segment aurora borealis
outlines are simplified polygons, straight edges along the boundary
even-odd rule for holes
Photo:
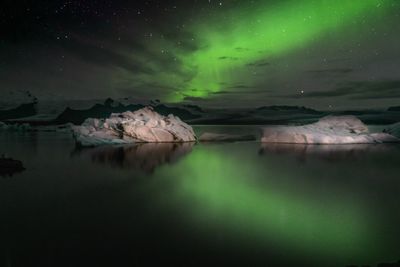
[[[266,61],[273,56],[278,57],[293,50],[298,49],[318,40],[322,36],[329,34],[337,34],[340,29],[366,15],[381,15],[381,10],[386,9],[389,2],[382,5],[381,1],[360,0],[356,1],[304,1],[300,4],[296,1],[289,1],[285,3],[279,3],[273,6],[264,2],[250,9],[243,6],[225,15],[227,18],[220,24],[217,19],[211,23],[214,27],[210,27],[210,23],[195,25],[193,31],[201,43],[199,50],[192,54],[185,55],[182,60],[184,69],[195,69],[194,77],[190,81],[177,88],[183,88],[176,93],[182,96],[207,97],[220,91],[224,84],[240,83],[241,80],[249,80],[254,70],[247,68],[251,64],[255,65],[259,62]]]
[[[309,267],[376,266],[400,266],[400,168],[400,0],[3,0],[0,9],[0,246],[0,266],[86,267],[95,266],[299,266]]]
[[[277,1],[220,1],[208,0],[186,1],[137,1],[128,3],[124,1],[53,1],[49,2],[27,1],[7,4],[5,8],[8,12],[2,15],[4,34],[0,43],[2,63],[0,75],[2,92],[6,95],[16,91],[28,90],[43,100],[73,100],[111,97],[144,100],[159,99],[163,102],[188,103],[214,107],[248,107],[266,105],[301,105],[324,109],[385,107],[396,104],[400,96],[398,74],[400,63],[397,46],[399,41],[398,28],[400,4],[393,0],[381,0],[329,1],[325,0]]]

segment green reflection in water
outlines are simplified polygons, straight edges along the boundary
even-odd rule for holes
[[[291,177],[287,177],[287,173],[280,173],[272,168],[270,173],[266,172],[256,157],[238,157],[238,155],[225,153],[217,147],[204,147],[198,146],[191,155],[178,164],[176,168],[162,170],[177,178],[179,186],[176,196],[185,202],[187,212],[186,216],[205,227],[216,226],[232,232],[238,239],[251,235],[259,242],[264,242],[272,243],[276,246],[302,255],[309,254],[314,258],[335,257],[364,260],[372,255],[373,250],[370,246],[374,241],[374,236],[370,232],[373,222],[368,216],[367,210],[359,204],[351,201],[351,196],[335,194],[329,195],[322,195],[311,182],[304,184],[305,179],[298,179],[293,171]],[[290,185],[276,183],[280,180],[290,180]]]

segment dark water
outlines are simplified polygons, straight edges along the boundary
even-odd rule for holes
[[[122,147],[103,147],[92,149],[77,150],[68,133],[0,133],[0,152],[23,161],[27,171],[10,177],[0,178],[0,266],[165,266],[169,264],[176,266],[234,266],[322,266],[375,265],[381,262],[395,262],[400,259],[400,147],[395,145],[311,146],[293,145],[263,145],[257,142],[210,144],[151,144]],[[223,131],[240,132],[250,131],[244,128],[226,127]]]

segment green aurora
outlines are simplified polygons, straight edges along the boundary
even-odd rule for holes
[[[265,65],[270,58],[278,58],[311,45],[326,37],[339,36],[343,37],[349,28],[353,30],[362,21],[367,21],[383,15],[392,4],[392,0],[340,0],[336,1],[322,0],[305,0],[301,1],[285,1],[272,5],[267,0],[250,6],[241,4],[209,18],[199,17],[185,28],[193,37],[189,40],[196,49],[185,49],[179,41],[163,38],[157,41],[148,40],[146,44],[153,53],[162,53],[161,57],[156,61],[149,60],[145,55],[125,55],[133,61],[139,62],[155,72],[133,74],[121,69],[114,81],[121,81],[121,77],[125,77],[127,85],[140,87],[142,83],[149,85],[155,88],[165,88],[167,92],[164,100],[171,102],[180,102],[187,97],[200,98],[209,98],[223,90],[234,90],[236,84],[256,85],[255,67]],[[172,61],[166,70],[159,62]],[[368,23],[361,23],[366,27]]]
[[[205,23],[199,22],[191,27],[201,48],[193,54],[186,54],[180,58],[183,63],[184,71],[194,72],[193,78],[181,87],[180,91],[168,100],[175,101],[181,101],[185,96],[200,97],[207,97],[211,94],[220,90],[222,84],[230,83],[236,78],[251,75],[251,71],[247,66],[266,59],[271,56],[278,56],[295,49],[299,49],[317,40],[327,34],[339,34],[341,29],[366,15],[371,16],[377,16],[382,14],[389,1],[373,0],[359,0],[349,1],[345,0],[333,1],[325,0],[319,1],[308,0],[304,1],[287,1],[272,7],[265,2],[256,8],[249,9],[242,7],[223,15],[231,18],[221,23],[216,19]]]
[[[45,8],[36,1],[28,1],[35,9],[33,13],[26,9],[10,8],[3,38],[0,44],[3,70],[0,74],[2,93],[7,96],[0,104],[5,107],[16,102],[24,102],[23,96],[13,93],[28,90],[42,101],[89,100],[109,98],[144,103],[157,99],[164,103],[192,104],[207,108],[248,108],[272,105],[305,106],[319,110],[366,109],[374,108],[379,109],[398,105],[399,93],[397,89],[400,65],[398,24],[400,8],[400,1],[390,0],[206,0],[185,1],[176,0],[172,1],[120,1],[88,8],[95,14],[88,16],[75,1],[60,13],[47,14],[57,6],[56,2]],[[10,5],[20,5],[14,1],[10,1]]]

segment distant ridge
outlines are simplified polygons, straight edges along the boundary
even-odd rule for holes
[[[254,110],[259,111],[298,111],[304,113],[319,114],[322,112],[313,109],[302,106],[296,106],[278,105],[274,105],[272,106],[263,106],[256,109]]]
[[[54,119],[53,123],[58,124],[70,123],[77,124],[81,124],[88,118],[105,118],[109,117],[113,113],[121,113],[127,111],[135,111],[144,107],[144,105],[140,104],[133,104],[125,105],[116,102],[110,98],[105,100],[104,104],[96,104],[88,109],[80,110],[72,109],[68,107],[55,119]],[[183,120],[187,120],[194,119],[200,117],[200,115],[194,114],[187,110],[187,109],[175,107],[170,107],[163,104],[157,104],[153,103],[153,107],[155,111],[163,115],[173,114],[179,117]]]
[[[2,121],[16,119],[32,116],[37,115],[37,108],[36,110],[37,101],[33,101],[35,102],[22,104],[15,108],[6,110],[0,110],[0,121]]]
[[[163,104],[158,104],[160,105],[154,106],[154,110],[162,115],[167,116],[168,114],[172,114],[179,117],[180,119],[184,120],[188,120],[195,119],[201,117],[201,115],[194,114],[186,109],[184,108],[174,107],[170,107]]]
[[[72,109],[68,107],[59,115],[55,118],[53,122],[57,124],[71,123],[76,124],[81,124],[88,118],[104,118],[108,117],[113,113],[119,113],[124,112],[129,110],[133,111],[145,107],[140,104],[136,104],[124,105],[120,103],[116,103],[110,98],[105,100],[104,104],[96,104],[88,109],[84,109],[80,110]]]
[[[392,107],[390,107],[389,106],[388,111],[400,111],[400,106],[396,106]]]
[[[83,123],[88,118],[107,118],[113,113],[121,113],[127,111],[135,111],[146,106],[151,106],[157,112],[166,116],[170,114],[177,116],[184,121],[192,125],[256,125],[285,124],[300,125],[306,123],[311,123],[316,121],[323,116],[330,115],[355,115],[365,123],[369,124],[382,125],[400,122],[400,106],[379,109],[351,110],[318,110],[304,106],[288,105],[275,105],[255,107],[237,108],[204,108],[196,105],[184,103],[178,104],[162,103],[158,100],[153,100],[149,102],[133,103],[128,103],[129,99],[122,99],[121,102],[108,98],[105,101],[94,104],[89,108],[72,108],[68,106],[54,119],[41,119],[39,112],[42,104],[38,106],[35,98],[33,103],[23,104],[14,109],[0,110],[0,120],[10,124],[16,123],[18,124],[27,123],[32,126],[51,125],[57,125],[71,123],[78,125]]]

